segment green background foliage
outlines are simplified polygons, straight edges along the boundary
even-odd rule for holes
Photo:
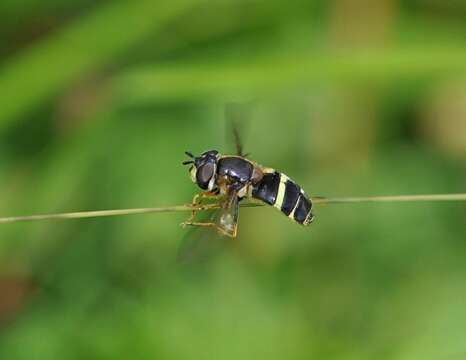
[[[465,1],[421,0],[345,0],[331,1],[225,0],[117,1],[3,0],[0,4],[0,206],[1,216],[86,210],[175,205],[189,202],[196,190],[182,164],[185,149],[196,153],[213,148],[231,152],[225,133],[224,104],[234,101],[252,102],[252,111],[243,128],[247,153],[259,163],[282,170],[315,196],[352,196],[466,192],[466,5]],[[206,247],[221,246],[184,262],[177,261],[178,249],[189,231],[178,226],[188,214],[177,213],[83,220],[9,224],[0,226],[0,359],[8,359],[374,359],[464,359],[466,355],[466,253],[464,204],[411,204],[335,205],[315,208],[316,222],[309,228],[301,228],[271,208],[242,208],[238,240],[208,239]]]

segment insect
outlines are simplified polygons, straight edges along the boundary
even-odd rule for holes
[[[310,225],[314,219],[312,212],[312,202],[303,189],[286,175],[271,168],[264,167],[246,158],[242,150],[237,132],[235,131],[235,137],[237,144],[237,155],[222,155],[216,150],[207,151],[199,156],[194,156],[190,151],[185,154],[192,159],[183,163],[183,165],[190,165],[189,171],[192,181],[204,191],[195,196],[193,200],[193,206],[201,203],[202,199],[209,198],[218,198],[220,202],[220,210],[210,222],[195,222],[196,210],[192,211],[191,217],[181,225],[187,226],[210,227],[216,228],[222,234],[236,239],[237,234],[239,207],[239,202],[246,198],[256,199],[279,210],[295,222],[304,226]]]

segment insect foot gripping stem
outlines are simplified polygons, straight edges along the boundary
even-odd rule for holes
[[[195,195],[193,198],[191,206],[192,208],[191,212],[191,216],[185,221],[180,224],[181,227],[185,228],[186,226],[190,226],[194,224],[194,218],[195,220],[197,210],[195,209],[198,207],[202,204],[202,199],[217,198],[218,196],[219,195],[215,192],[211,192],[207,191],[206,192],[202,192]]]

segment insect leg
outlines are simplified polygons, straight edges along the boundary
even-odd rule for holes
[[[205,227],[210,227],[214,228],[221,234],[230,237],[234,239],[237,237],[237,233],[236,228],[234,232],[235,233],[231,233],[227,232],[215,223],[209,222],[187,222],[182,224],[185,226],[202,227],[207,228]]]
[[[193,209],[192,209],[190,218],[180,225],[184,227],[192,224],[195,218],[196,214],[196,210],[195,208],[201,204],[203,199],[215,198],[219,195],[218,194],[217,192],[206,191],[208,192],[202,192],[195,195],[193,199],[192,204]]]

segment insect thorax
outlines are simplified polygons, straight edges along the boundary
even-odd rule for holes
[[[219,158],[217,165],[217,184],[221,193],[225,193],[228,189],[232,189],[238,192],[238,196],[242,198],[244,197],[251,196],[253,179],[254,179],[255,167],[253,163],[245,158],[237,156],[224,156]]]

